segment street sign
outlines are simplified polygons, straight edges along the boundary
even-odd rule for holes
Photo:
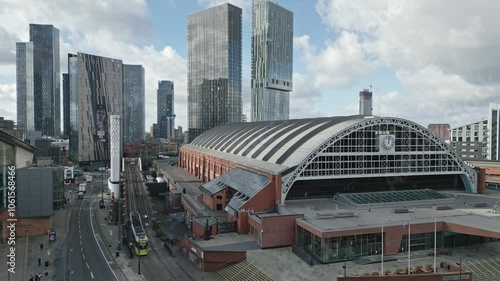
[[[54,231],[50,231],[49,234],[49,242],[55,242],[56,240],[56,232]]]

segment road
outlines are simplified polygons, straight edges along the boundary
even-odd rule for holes
[[[93,213],[93,209],[91,212],[91,204],[97,204],[101,194],[101,186],[98,184],[90,187],[85,196],[84,199],[76,200],[72,207],[71,215],[69,221],[69,232],[66,241],[66,276],[65,280],[74,281],[87,281],[91,280],[102,281],[115,281],[117,280],[111,270],[108,262],[104,257],[96,241],[94,233],[98,231],[94,225],[90,224],[94,222]]]

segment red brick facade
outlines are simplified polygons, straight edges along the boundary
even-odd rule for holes
[[[51,223],[50,217],[40,217],[38,218],[20,218],[15,222],[16,226],[16,235],[20,236],[31,235],[29,236],[43,235],[47,234],[48,236],[48,231],[50,231]],[[8,239],[9,235],[9,231],[7,228],[10,222],[7,222],[7,218],[8,210],[6,209],[0,213],[0,220],[2,223],[2,232],[1,238],[4,242]]]
[[[193,241],[189,239],[185,238],[180,242],[182,243],[181,252],[189,258],[189,260],[199,267],[201,271],[208,272],[214,272],[237,263],[246,260],[246,252],[236,252],[214,251],[204,251]]]

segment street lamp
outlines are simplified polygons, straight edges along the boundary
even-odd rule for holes
[[[460,256],[459,271],[460,276],[459,280],[462,280],[462,256]]]
[[[140,260],[141,256],[139,252],[138,263],[138,275],[141,275],[140,262]],[[140,248],[140,245],[139,246]]]
[[[104,166],[101,172],[102,172],[101,175],[102,173],[101,177],[102,187],[101,185],[102,190],[102,194],[101,205],[99,206],[103,206],[99,208],[104,208],[104,199],[103,195],[104,187],[104,174],[105,168]]]
[[[348,280],[347,279],[346,270],[347,269],[346,262],[346,257],[344,260],[344,267],[343,265],[344,273],[344,281]]]

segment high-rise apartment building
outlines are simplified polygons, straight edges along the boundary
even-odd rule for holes
[[[90,162],[102,166],[105,162],[109,161],[110,149],[110,142],[109,119],[111,115],[118,115],[123,116],[123,66],[121,60],[81,53],[76,55],[68,54],[69,63],[70,99],[70,156],[72,161],[83,162]]]
[[[451,129],[449,135],[450,145],[462,159],[473,159],[477,160],[482,159],[490,159],[488,148],[488,120],[484,120],[470,124],[469,124]]]
[[[145,73],[142,65],[129,65],[123,64],[123,71],[124,119],[123,121],[124,125],[123,132],[125,144],[131,144],[144,139],[145,127]]]
[[[157,98],[157,113],[158,135],[154,137],[156,138],[175,139],[175,124],[174,101],[174,83],[171,81],[161,80],[163,81],[158,81]]]
[[[43,135],[52,136],[60,136],[60,83],[59,30],[52,25],[29,24],[30,42],[24,42],[17,43],[16,50],[16,63],[21,65],[17,65],[17,82],[18,117],[20,128],[26,132],[31,131],[32,123],[35,131],[41,131]]]
[[[372,103],[372,98],[373,94],[371,90],[367,89],[363,89],[365,90],[359,92],[359,115],[372,115],[373,106]]]
[[[252,47],[251,118],[252,122],[259,121],[284,120],[289,119],[290,97],[290,93],[293,88],[293,13],[277,4],[274,0],[254,0],[252,7]]]
[[[229,123],[236,123],[241,121],[242,108],[241,85],[241,53],[242,41],[241,8],[228,4],[224,4],[188,15],[187,22],[188,44],[188,119],[189,141],[193,140],[202,133],[216,126]]]
[[[63,135],[67,138],[69,137],[70,127],[70,97],[69,78],[69,74],[67,73],[62,74],[63,80],[63,85],[62,89],[63,95]]]
[[[500,120],[500,104],[496,104],[490,103],[489,106],[489,117],[488,130],[489,134],[488,143],[489,160],[500,160],[500,128],[499,124]]]

